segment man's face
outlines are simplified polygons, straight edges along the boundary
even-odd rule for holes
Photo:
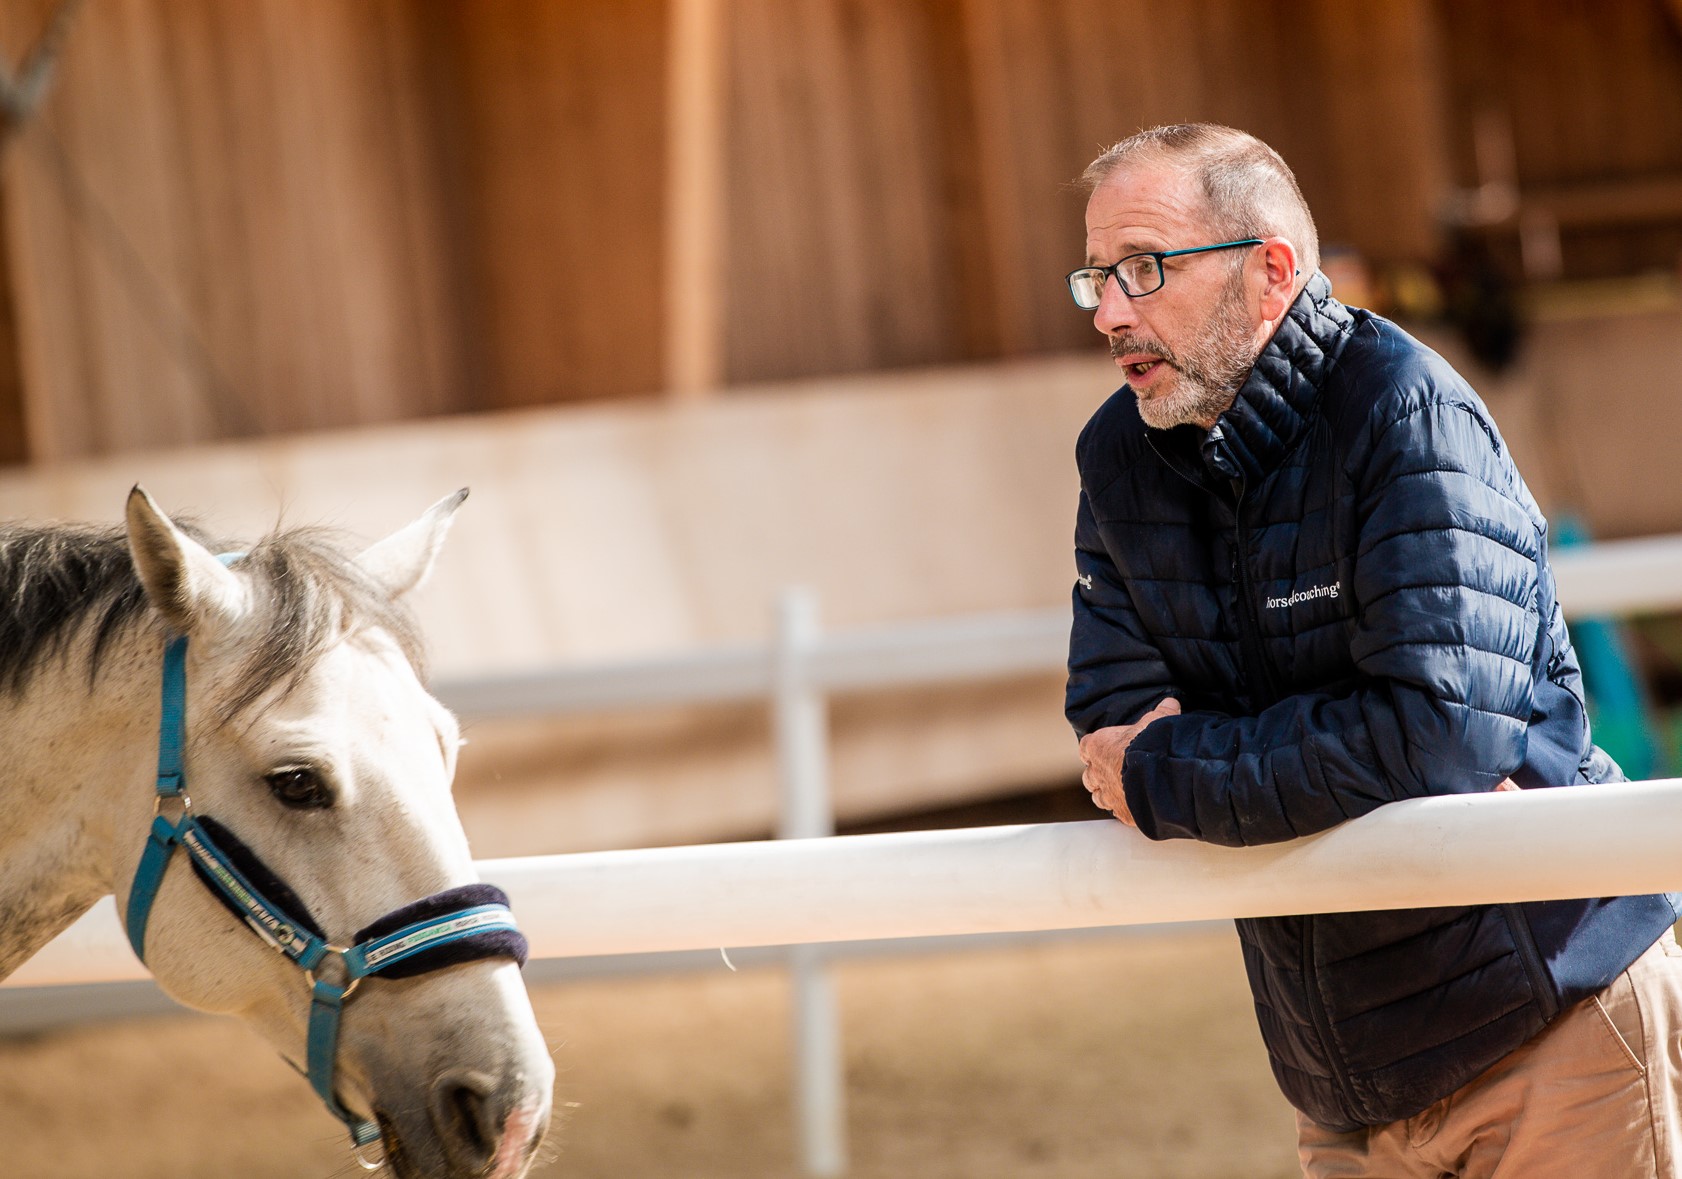
[[[1140,413],[1147,425],[1161,429],[1192,422],[1208,428],[1230,405],[1266,339],[1261,318],[1246,287],[1248,250],[1237,260],[1224,251],[1165,259],[1165,284],[1155,292],[1134,298],[1125,294],[1113,277],[1106,282],[1094,325],[1109,338],[1112,355],[1138,399]],[[1207,224],[1202,193],[1194,177],[1161,162],[1119,167],[1091,194],[1086,211],[1088,265],[1109,265],[1130,254],[1196,247],[1222,241]]]

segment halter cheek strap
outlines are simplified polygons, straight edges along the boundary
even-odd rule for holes
[[[331,1112],[346,1125],[357,1148],[379,1139],[378,1125],[350,1114],[337,1099],[334,1084],[339,1027],[343,1006],[365,977],[405,978],[469,961],[509,957],[522,966],[527,958],[527,940],[518,932],[504,892],[482,882],[455,887],[400,907],[360,931],[351,946],[330,945],[302,901],[250,849],[220,823],[193,815],[182,772],[185,735],[186,636],[171,638],[164,652],[156,811],[130,894],[124,924],[137,957],[145,960],[145,931],[161,884],[176,847],[184,849],[197,874],[217,898],[266,943],[302,969],[312,994],[306,1046],[308,1080]],[[339,982],[320,977],[322,966],[337,957]],[[180,805],[180,817],[172,822],[163,813],[166,801]]]

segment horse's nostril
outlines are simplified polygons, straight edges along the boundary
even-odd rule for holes
[[[445,1074],[435,1083],[431,1111],[441,1144],[452,1164],[468,1173],[477,1173],[488,1167],[496,1153],[507,1111],[495,1097],[498,1087],[494,1079],[476,1071],[463,1070]]]

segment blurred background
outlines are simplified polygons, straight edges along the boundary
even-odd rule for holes
[[[1682,0],[1037,0],[0,0],[0,514],[113,521],[136,479],[170,509],[232,534],[323,521],[373,538],[463,484],[474,491],[422,603],[439,693],[470,721],[456,796],[480,857],[766,837],[780,825],[773,721],[763,699],[582,691],[568,708],[472,708],[474,686],[699,661],[766,644],[780,591],[802,585],[831,632],[1066,610],[1076,432],[1117,382],[1101,343],[1061,282],[1083,251],[1078,173],[1107,143],[1155,123],[1208,119],[1246,128],[1281,150],[1315,211],[1337,295],[1397,318],[1473,377],[1564,543],[1682,532],[1682,487],[1672,455],[1682,418]],[[1066,941],[840,964],[855,1175],[1291,1175],[1290,1116],[1270,1087],[1230,936],[1203,931],[1172,940]],[[573,1111],[554,1175],[794,1175],[777,970],[559,982],[543,1000]],[[840,831],[1089,817],[1052,658],[942,684],[859,684],[829,699],[829,787]],[[66,1170],[65,1128],[103,1120],[131,1144],[171,1117],[145,1086],[167,1069],[146,1023],[44,1030],[54,1019],[17,1014],[0,1047],[0,1135],[37,1174],[189,1175],[197,1164],[87,1147],[88,1171]],[[1652,614],[1580,631],[1601,734],[1636,777],[1679,773],[1682,615]],[[253,1108],[294,1107],[301,1130],[237,1146],[215,1136],[202,1166],[251,1175],[329,1174],[342,1161],[335,1126],[283,1069]],[[92,1113],[74,1105],[88,1069],[121,1072],[96,1046],[133,1044],[136,1092]],[[201,1020],[185,1038],[241,1034]],[[63,1093],[33,1080],[60,1068]]]

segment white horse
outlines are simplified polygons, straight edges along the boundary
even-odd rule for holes
[[[517,969],[524,947],[493,889],[479,884],[449,792],[460,738],[453,717],[424,690],[418,629],[401,599],[427,576],[463,491],[357,557],[347,556],[313,529],[274,534],[237,556],[170,521],[138,487],[128,498],[127,529],[0,526],[0,979],[107,893],[129,907],[131,936],[161,986],[184,1005],[244,1017],[311,1079],[359,1143],[382,1137],[386,1161],[399,1176],[510,1179],[525,1175],[548,1122],[554,1070]],[[187,687],[176,732],[185,739],[178,773],[171,771],[166,651],[173,641]],[[159,880],[153,904],[134,883],[146,860]],[[376,965],[415,953],[405,970]],[[222,845],[219,861],[197,843]]]

